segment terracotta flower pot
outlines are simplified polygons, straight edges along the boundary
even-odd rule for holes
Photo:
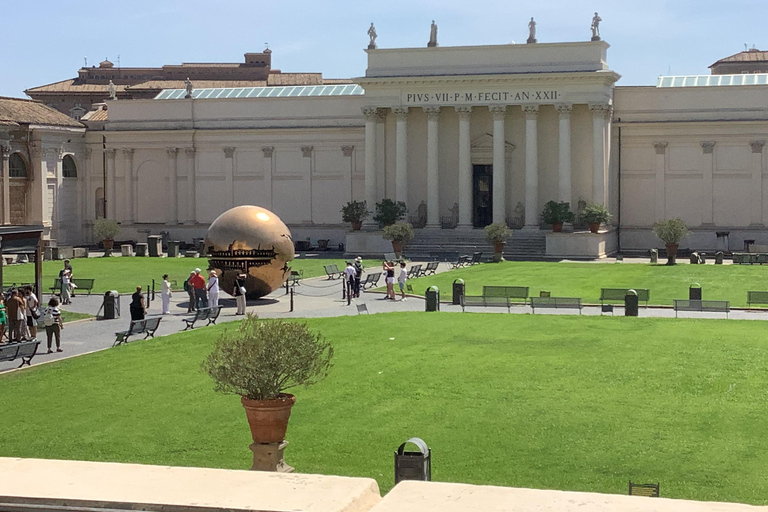
[[[600,223],[589,223],[589,229],[591,233],[598,233],[600,225]]]
[[[241,396],[241,403],[245,409],[254,443],[277,443],[284,440],[292,408],[295,403],[295,396],[291,394],[282,394],[277,398],[270,400],[252,400]]]
[[[399,259],[402,257],[402,253],[405,242],[403,241],[397,241],[393,240],[392,243],[393,250],[395,253],[397,258]]]
[[[667,243],[666,246],[667,261],[667,265],[674,265],[678,250],[679,245],[676,243]]]
[[[562,232],[563,222],[557,222],[552,224],[553,232],[559,233]]]
[[[503,252],[505,245],[505,241],[493,241],[494,251],[494,262],[498,262],[503,261]]]
[[[114,245],[114,240],[110,239],[105,239],[101,241],[105,250],[106,251],[110,251],[113,249]]]
[[[352,222],[352,229],[353,231],[357,231],[361,230],[362,224],[363,224],[362,221],[358,221],[356,222]]]

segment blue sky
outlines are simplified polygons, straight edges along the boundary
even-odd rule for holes
[[[623,76],[618,85],[654,85],[659,74],[707,74],[707,67],[718,59],[744,50],[744,43],[768,50],[768,34],[765,24],[768,0],[548,0],[530,1],[452,0],[323,1],[167,0],[118,2],[82,0],[1,0],[5,63],[0,72],[0,96],[24,97],[23,89],[73,77],[87,55],[89,66],[107,58],[124,66],[157,66],[187,62],[241,62],[246,51],[261,51],[267,41],[273,52],[273,67],[292,72],[321,72],[328,78],[347,78],[364,75],[369,22],[375,22],[380,48],[426,46],[432,18],[438,25],[440,46],[525,43],[529,17],[537,19],[539,42],[588,40],[592,15],[597,10],[603,20],[601,27],[602,38],[611,44],[608,56],[609,66]]]

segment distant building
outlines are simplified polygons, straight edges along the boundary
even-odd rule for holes
[[[768,51],[763,51],[753,48],[722,59],[709,66],[712,75],[744,74],[757,73],[768,73]]]

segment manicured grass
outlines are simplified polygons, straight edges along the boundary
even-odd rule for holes
[[[75,321],[94,317],[94,315],[89,314],[62,310],[61,315],[63,322],[66,323]]]
[[[627,481],[660,482],[663,497],[768,504],[768,439],[764,434],[768,418],[768,356],[763,322],[645,318],[426,313],[397,313],[355,317],[310,320],[309,324],[333,341],[337,352],[330,378],[311,388],[294,390],[298,397],[288,432],[287,461],[301,472],[374,477],[386,492],[393,484],[393,450],[411,436],[423,437],[433,450],[433,480],[626,494]],[[216,334],[231,324],[160,338],[0,376],[0,402],[4,404],[4,436],[0,437],[0,455],[233,468],[250,467],[249,433],[238,397],[214,394],[212,383],[200,370],[200,362],[209,351]]]
[[[428,286],[435,285],[440,289],[442,300],[450,300],[453,281],[458,278],[464,279],[467,294],[481,294],[483,285],[510,285],[529,286],[531,295],[538,296],[541,290],[550,291],[552,296],[577,297],[588,303],[599,303],[600,288],[650,288],[650,305],[673,305],[673,299],[688,299],[689,287],[696,282],[702,286],[703,299],[718,300],[730,300],[732,307],[745,307],[748,290],[768,290],[768,272],[760,265],[678,265],[674,266],[643,264],[593,263],[512,262],[482,264],[432,276],[409,281],[415,292],[422,295]]]
[[[75,278],[95,278],[93,294],[103,293],[109,290],[116,290],[121,293],[129,293],[135,291],[135,287],[140,285],[146,288],[155,279],[156,289],[160,289],[163,274],[168,274],[170,280],[176,280],[179,289],[191,270],[197,268],[206,269],[209,261],[203,258],[196,259],[186,258],[131,258],[114,257],[110,258],[92,258],[72,259],[72,264]],[[301,258],[290,262],[289,266],[295,270],[304,270],[304,277],[311,277],[325,275],[322,265],[336,263],[341,270],[345,261],[336,259]],[[8,285],[12,283],[32,282],[34,278],[34,264],[4,266],[3,273],[4,283]],[[43,286],[46,293],[53,284],[63,266],[62,261],[44,261],[43,266]]]

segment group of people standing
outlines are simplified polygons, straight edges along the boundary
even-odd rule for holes
[[[52,348],[54,337],[57,352],[62,352],[61,345],[61,331],[63,325],[59,308],[59,298],[53,297],[49,300],[48,305],[44,310],[40,307],[40,302],[29,284],[22,289],[12,289],[6,299],[5,294],[0,294],[0,343],[2,343],[7,330],[9,343],[25,341],[36,339],[38,322],[42,316],[47,336],[47,345],[49,354],[53,352]]]
[[[184,284],[184,290],[189,294],[189,302],[187,312],[190,313],[198,309],[218,306],[219,294],[220,290],[218,276],[212,269],[209,273],[209,278],[207,284],[200,268],[197,268],[191,272]]]
[[[402,301],[406,300],[405,292],[407,276],[406,264],[404,261],[399,263],[399,272],[397,265],[392,261],[383,261],[382,268],[386,283],[387,291],[385,299],[395,300],[396,298],[394,286],[396,273]],[[359,298],[360,294],[361,279],[363,270],[362,259],[358,257],[353,261],[348,261],[343,274],[348,289],[352,298]]]
[[[360,295],[361,279],[363,271],[362,261],[362,257],[358,257],[353,261],[348,261],[343,274],[344,279],[347,284],[347,289],[352,299],[353,298],[359,298]]]

